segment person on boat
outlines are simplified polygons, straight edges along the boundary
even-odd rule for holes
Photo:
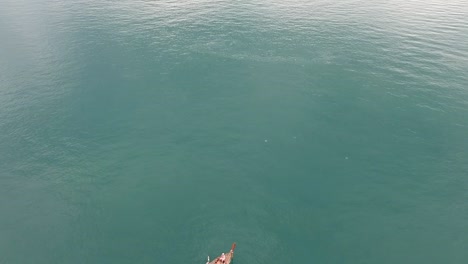
[[[226,257],[224,253],[222,253],[219,259],[223,262],[221,263],[225,263],[225,259]]]

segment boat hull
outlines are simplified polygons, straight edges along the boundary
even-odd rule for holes
[[[225,258],[223,262],[221,258],[222,255],[219,256],[212,261],[211,262],[207,262],[207,264],[230,264],[232,261],[234,257],[234,252],[236,245],[236,243],[233,243],[230,251],[224,255],[225,257]]]

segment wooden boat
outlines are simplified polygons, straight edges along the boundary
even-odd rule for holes
[[[232,261],[234,257],[234,252],[236,245],[236,243],[233,243],[231,248],[229,252],[227,253],[223,253],[212,261],[210,262],[209,256],[208,259],[208,260],[206,264],[230,264]],[[224,258],[224,262],[223,259],[223,257]],[[224,257],[223,256],[224,254]]]

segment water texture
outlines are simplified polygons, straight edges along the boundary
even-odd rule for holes
[[[182,1],[0,0],[0,263],[205,263],[206,256],[226,251],[235,240],[238,244],[234,264],[287,263],[467,263],[468,249],[468,1],[414,0],[367,1],[295,0],[210,0]]]

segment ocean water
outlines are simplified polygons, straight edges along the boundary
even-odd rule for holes
[[[237,241],[235,264],[314,263],[468,263],[468,1],[376,0],[285,0],[182,0],[97,1],[85,0],[0,0],[0,263],[205,263],[207,254],[213,258]]]

